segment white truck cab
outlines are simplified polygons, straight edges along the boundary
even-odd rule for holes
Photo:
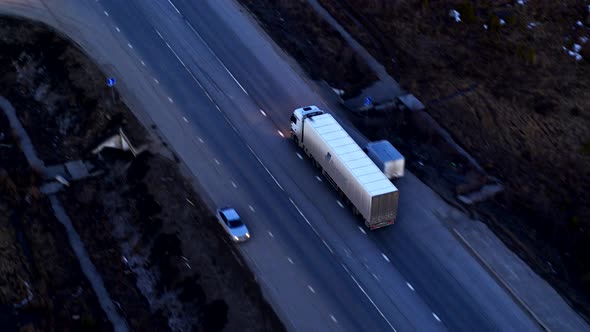
[[[299,147],[303,148],[303,137],[304,133],[303,130],[303,120],[308,117],[314,116],[315,115],[324,114],[324,112],[316,106],[311,105],[306,107],[295,109],[292,114],[290,120],[290,131],[291,137],[294,141]]]

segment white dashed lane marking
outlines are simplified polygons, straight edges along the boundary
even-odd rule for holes
[[[366,235],[366,231],[360,226],[358,226],[359,229],[362,233]]]
[[[322,182],[322,179],[318,176],[314,177],[320,182]]]
[[[390,259],[387,257],[389,256],[387,256],[383,253],[381,254],[384,259],[388,262],[390,262]]]
[[[338,205],[342,208],[344,208],[344,205],[339,201],[337,201]]]
[[[437,321],[440,322],[441,322],[441,319],[433,312],[432,314]]]
[[[278,134],[282,137],[284,138],[285,137],[283,133],[279,130],[277,130]]]
[[[231,183],[234,188],[237,188],[237,184],[236,186],[235,182],[232,181]]]
[[[159,81],[158,80],[154,78],[154,82],[157,84],[159,84]]]
[[[413,291],[415,291],[415,290],[412,285],[408,282],[406,282],[406,283],[408,287],[409,288]]]
[[[311,292],[315,294],[315,291],[312,286],[308,285],[308,288]]]
[[[289,258],[287,258],[290,263],[293,264],[294,264],[293,260],[292,259],[288,257]]]
[[[249,209],[253,212],[255,212],[255,209],[250,205],[249,204]]]
[[[267,117],[267,115],[261,108],[260,111],[261,112],[263,116]]]
[[[115,27],[118,33],[119,31],[120,33],[120,31],[119,27]]]
[[[128,42],[128,47],[132,49],[133,49],[133,46],[129,43]]]
[[[214,162],[218,165],[220,165],[220,162],[216,159],[214,159]]]
[[[172,103],[173,103],[173,101],[169,96],[168,98],[169,102]]]
[[[103,11],[106,16],[107,16],[108,18],[109,14],[107,11]]]
[[[298,158],[302,160],[303,158],[301,154],[297,153],[296,153],[298,157]]]
[[[334,316],[335,315],[330,315],[330,317],[334,323],[337,323],[338,322]]]
[[[183,117],[183,120],[188,123],[188,121],[186,117]]]
[[[268,231],[269,236],[272,238],[274,238],[274,236],[272,232]]]
[[[177,8],[172,2],[173,1],[169,0],[168,1],[170,4],[175,10],[179,15],[181,14],[179,10]]]

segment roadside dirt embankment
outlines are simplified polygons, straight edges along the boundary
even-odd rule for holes
[[[59,200],[73,228],[67,232],[76,232],[119,313],[133,331],[232,331],[246,328],[251,331],[284,331],[283,325],[264,298],[250,271],[239,260],[241,255],[226,238],[207,207],[181,172],[177,161],[156,134],[150,136],[116,94],[112,95],[99,68],[73,44],[43,25],[0,16],[0,92],[11,102],[18,118],[45,167],[30,167],[21,150],[23,146],[4,114],[0,112],[0,264],[0,321],[6,330],[37,331],[108,331],[112,329],[69,244],[66,230],[55,218],[51,203]],[[123,130],[134,146],[148,148],[136,156],[128,151],[106,148],[99,155],[91,152],[97,145],[118,132]]]

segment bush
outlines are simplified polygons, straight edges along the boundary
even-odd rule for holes
[[[590,139],[589,139],[582,145],[581,150],[582,154],[589,156],[590,156]]]
[[[524,62],[528,65],[532,65],[536,63],[537,58],[536,51],[532,48],[531,47],[519,46],[517,49],[517,53],[520,58],[524,60]]]
[[[467,23],[471,23],[475,22],[475,8],[472,2],[468,1],[468,2],[461,3],[457,8],[457,10],[460,14],[461,18],[461,20]]]
[[[494,14],[491,14],[489,20],[489,30],[493,32],[499,32],[500,28],[501,28],[500,19],[499,17]]]

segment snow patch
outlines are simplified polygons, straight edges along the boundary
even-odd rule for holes
[[[456,23],[461,22],[460,13],[454,9],[449,12],[449,16],[453,17]]]

